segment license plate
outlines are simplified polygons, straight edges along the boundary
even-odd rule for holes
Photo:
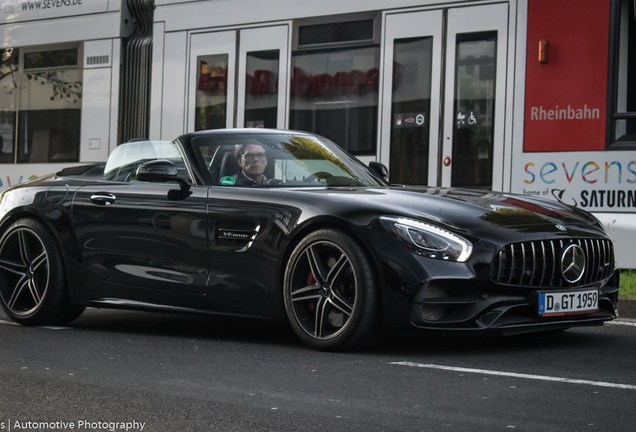
[[[539,293],[539,299],[538,312],[540,316],[562,316],[576,314],[591,313],[598,310],[598,290],[588,290],[586,291],[576,291]]]

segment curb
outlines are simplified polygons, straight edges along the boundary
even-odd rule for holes
[[[636,298],[619,298],[618,302],[619,318],[636,318]]]

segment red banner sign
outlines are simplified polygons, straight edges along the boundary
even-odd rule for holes
[[[610,0],[529,0],[528,11],[528,28],[524,136],[524,152],[601,150],[605,148],[608,52]],[[547,49],[540,60],[540,41],[547,41]]]

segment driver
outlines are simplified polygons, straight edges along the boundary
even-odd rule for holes
[[[264,149],[261,145],[255,144],[243,144],[237,146],[235,153],[240,170],[237,174],[233,176],[236,181],[235,185],[240,186],[257,186],[277,184],[281,182],[273,179],[271,180],[264,175],[264,171],[268,163],[268,160]]]

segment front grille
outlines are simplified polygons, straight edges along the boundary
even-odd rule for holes
[[[598,282],[611,276],[614,268],[614,254],[612,241],[605,239],[589,239],[548,240],[524,242],[510,244],[501,249],[494,259],[490,269],[490,277],[494,282],[516,285],[544,287],[575,287]],[[563,250],[571,244],[578,244],[584,251],[586,262],[584,274],[578,282],[570,283],[564,279],[561,270],[561,258]]]

